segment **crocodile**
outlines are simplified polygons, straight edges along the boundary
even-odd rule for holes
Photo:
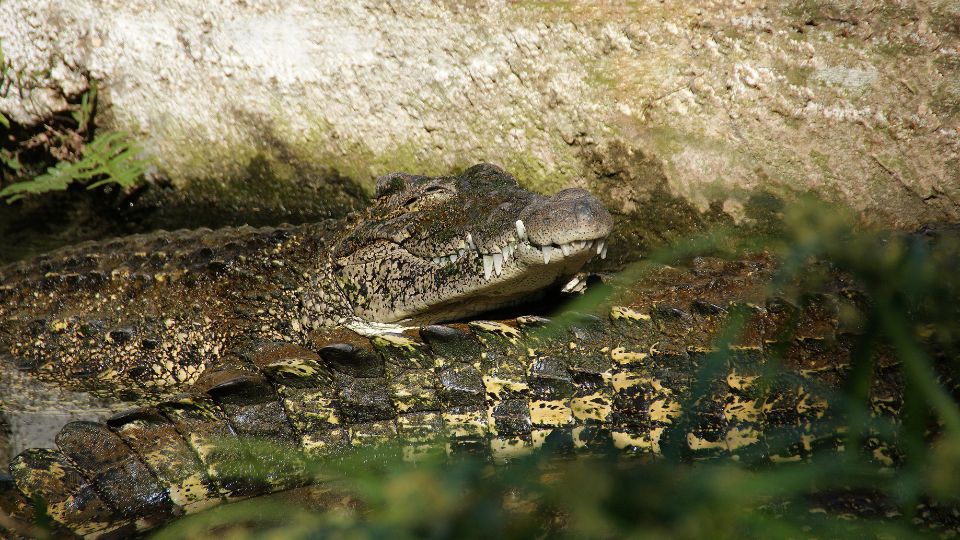
[[[628,454],[653,455],[676,451],[691,459],[725,456],[752,462],[796,461],[844,447],[835,390],[847,381],[857,329],[844,327],[839,315],[860,297],[841,280],[798,305],[767,290],[778,263],[764,253],[737,261],[698,257],[689,268],[662,267],[614,295],[601,312],[550,322],[539,317],[449,323],[535,295],[545,287],[566,282],[593,255],[603,255],[612,220],[599,202],[581,189],[546,197],[522,191],[505,171],[483,164],[454,177],[434,178],[397,174],[380,178],[372,209],[343,221],[272,228],[162,232],[72,248],[0,270],[1,398],[20,443],[6,479],[0,477],[0,508],[27,521],[42,500],[58,535],[96,538],[134,535],[177,517],[237,499],[275,492],[315,482],[296,461],[276,463],[267,475],[236,473],[237,453],[226,441],[265,440],[310,456],[338,455],[348,449],[397,439],[411,457],[439,443],[452,452],[478,453],[503,461],[556,440],[578,452],[613,446]],[[894,419],[902,412],[901,374],[894,354],[878,351],[870,394],[871,413]],[[885,435],[872,432],[864,443],[880,465],[897,466],[903,455]],[[46,440],[24,433],[39,415],[76,410],[79,422],[63,416],[48,422]],[[727,326],[742,317],[743,332],[725,339]]]
[[[591,257],[604,255],[613,220],[600,201],[583,189],[571,188],[546,197],[520,188],[515,177],[493,164],[478,164],[455,176],[430,177],[396,173],[377,178],[376,197],[368,209],[345,218],[295,226],[159,232],[79,245],[0,269],[0,413],[9,425],[0,422],[0,464],[5,463],[3,431],[14,450],[51,444],[56,430],[69,419],[102,418],[132,404],[153,402],[191,388],[207,371],[248,365],[241,353],[262,340],[304,343],[310,332],[323,327],[349,327],[369,333],[391,328],[386,323],[418,324],[454,320],[526,300],[575,274]]]
[[[698,257],[689,268],[662,267],[612,297],[597,314],[584,313],[551,322],[539,316],[426,325],[367,337],[344,328],[318,329],[304,344],[266,340],[244,354],[245,364],[221,366],[196,382],[190,391],[153,404],[126,410],[102,422],[69,422],[56,437],[57,448],[28,449],[13,460],[6,506],[19,516],[30,516],[31,501],[44,500],[59,534],[95,538],[133,535],[175,518],[233,500],[289,489],[314,481],[295,460],[272,464],[267,474],[246,475],[236,470],[237,452],[226,441],[263,440],[313,456],[335,455],[349,448],[397,440],[410,456],[441,442],[450,453],[479,453],[497,460],[510,459],[555,440],[577,452],[612,446],[628,454],[655,455],[674,450],[691,459],[727,456],[753,462],[791,462],[844,448],[834,391],[848,378],[857,329],[843,326],[840,314],[860,297],[841,281],[799,305],[766,290],[777,267],[774,258],[761,254],[737,261]],[[871,414],[896,419],[902,410],[901,374],[894,354],[880,350],[876,355],[870,394]],[[893,466],[903,459],[894,443],[873,432],[865,443],[879,464]],[[724,339],[731,320],[740,320],[743,331]]]

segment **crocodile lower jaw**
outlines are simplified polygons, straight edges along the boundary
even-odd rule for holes
[[[606,236],[597,238],[572,241],[568,243],[540,245],[528,241],[510,242],[497,251],[486,252],[470,249],[462,249],[455,253],[432,257],[431,263],[441,269],[456,265],[472,265],[478,275],[482,275],[484,281],[489,281],[493,278],[499,278],[516,266],[531,267],[569,267],[572,260],[583,264],[598,255],[605,259],[607,251]]]
[[[548,249],[549,262],[545,263],[544,249],[532,244],[517,244],[508,261],[497,264],[489,273],[483,262],[485,255],[474,254],[456,264],[471,265],[474,280],[457,295],[455,300],[430,306],[424,313],[429,313],[429,320],[448,321],[462,319],[491,310],[515,305],[538,298],[553,285],[561,285],[569,278],[577,273],[589,260],[597,255],[597,242],[603,243],[603,239],[578,242],[564,250],[558,248]],[[419,321],[421,314],[414,313],[409,316],[409,321]]]

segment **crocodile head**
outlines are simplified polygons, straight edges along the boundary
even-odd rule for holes
[[[599,201],[583,189],[566,189],[549,198],[520,188],[515,178],[496,166],[480,163],[456,177],[426,177],[397,173],[378,178],[376,200],[334,250],[335,267],[342,287],[356,315],[370,321],[391,322],[409,319],[419,322],[452,320],[521,302],[533,294],[574,275],[590,258],[605,252],[605,239],[612,230],[612,217]]]

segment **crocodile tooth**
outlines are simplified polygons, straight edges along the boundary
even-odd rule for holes
[[[458,259],[458,255],[455,253],[449,255],[449,259],[450,263],[456,263]]]
[[[526,240],[526,232],[525,227],[522,220],[517,220],[515,223],[518,238],[521,240]]]
[[[550,261],[550,259],[553,249],[551,246],[547,245],[542,247],[542,252],[544,263],[544,264],[548,264]]]
[[[495,270],[497,275],[501,275],[503,266],[504,258],[501,253],[494,253],[492,257]]]
[[[469,245],[471,249],[476,250],[476,246],[473,240],[471,233],[467,233],[466,236],[466,241],[468,245]]]
[[[572,250],[572,248],[571,244],[562,244],[561,243],[560,248],[562,252],[565,257],[569,256]]]
[[[489,280],[491,276],[493,268],[493,257],[489,255],[483,255],[483,259],[484,277],[485,280]]]
[[[571,280],[562,287],[562,292],[567,293],[583,292],[585,288],[585,283],[580,276],[574,276]]]
[[[439,265],[440,263],[440,258],[438,257],[433,257],[432,260],[433,264]]]
[[[608,246],[604,245],[601,252],[601,258],[604,259],[606,258],[607,252],[607,247]]]
[[[509,243],[504,247],[503,252],[503,260],[506,261],[512,256],[514,249],[514,244],[510,243]]]
[[[460,249],[458,252],[459,257],[461,258],[465,257],[466,253],[466,250],[464,249]]]
[[[601,254],[605,246],[604,240],[603,239],[599,239],[595,241],[595,250],[597,255]]]

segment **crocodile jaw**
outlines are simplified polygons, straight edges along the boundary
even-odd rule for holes
[[[604,243],[604,239],[598,239],[578,248],[569,248],[568,254],[564,255],[560,248],[548,247],[549,263],[544,262],[543,247],[531,244],[519,244],[510,258],[503,263],[498,273],[496,266],[487,275],[481,255],[465,262],[476,275],[475,281],[462,288],[454,299],[427,306],[422,314],[411,313],[406,316],[418,321],[424,317],[441,321],[446,321],[466,318],[483,312],[517,304],[535,298],[541,292],[565,282],[597,254],[595,245]]]

